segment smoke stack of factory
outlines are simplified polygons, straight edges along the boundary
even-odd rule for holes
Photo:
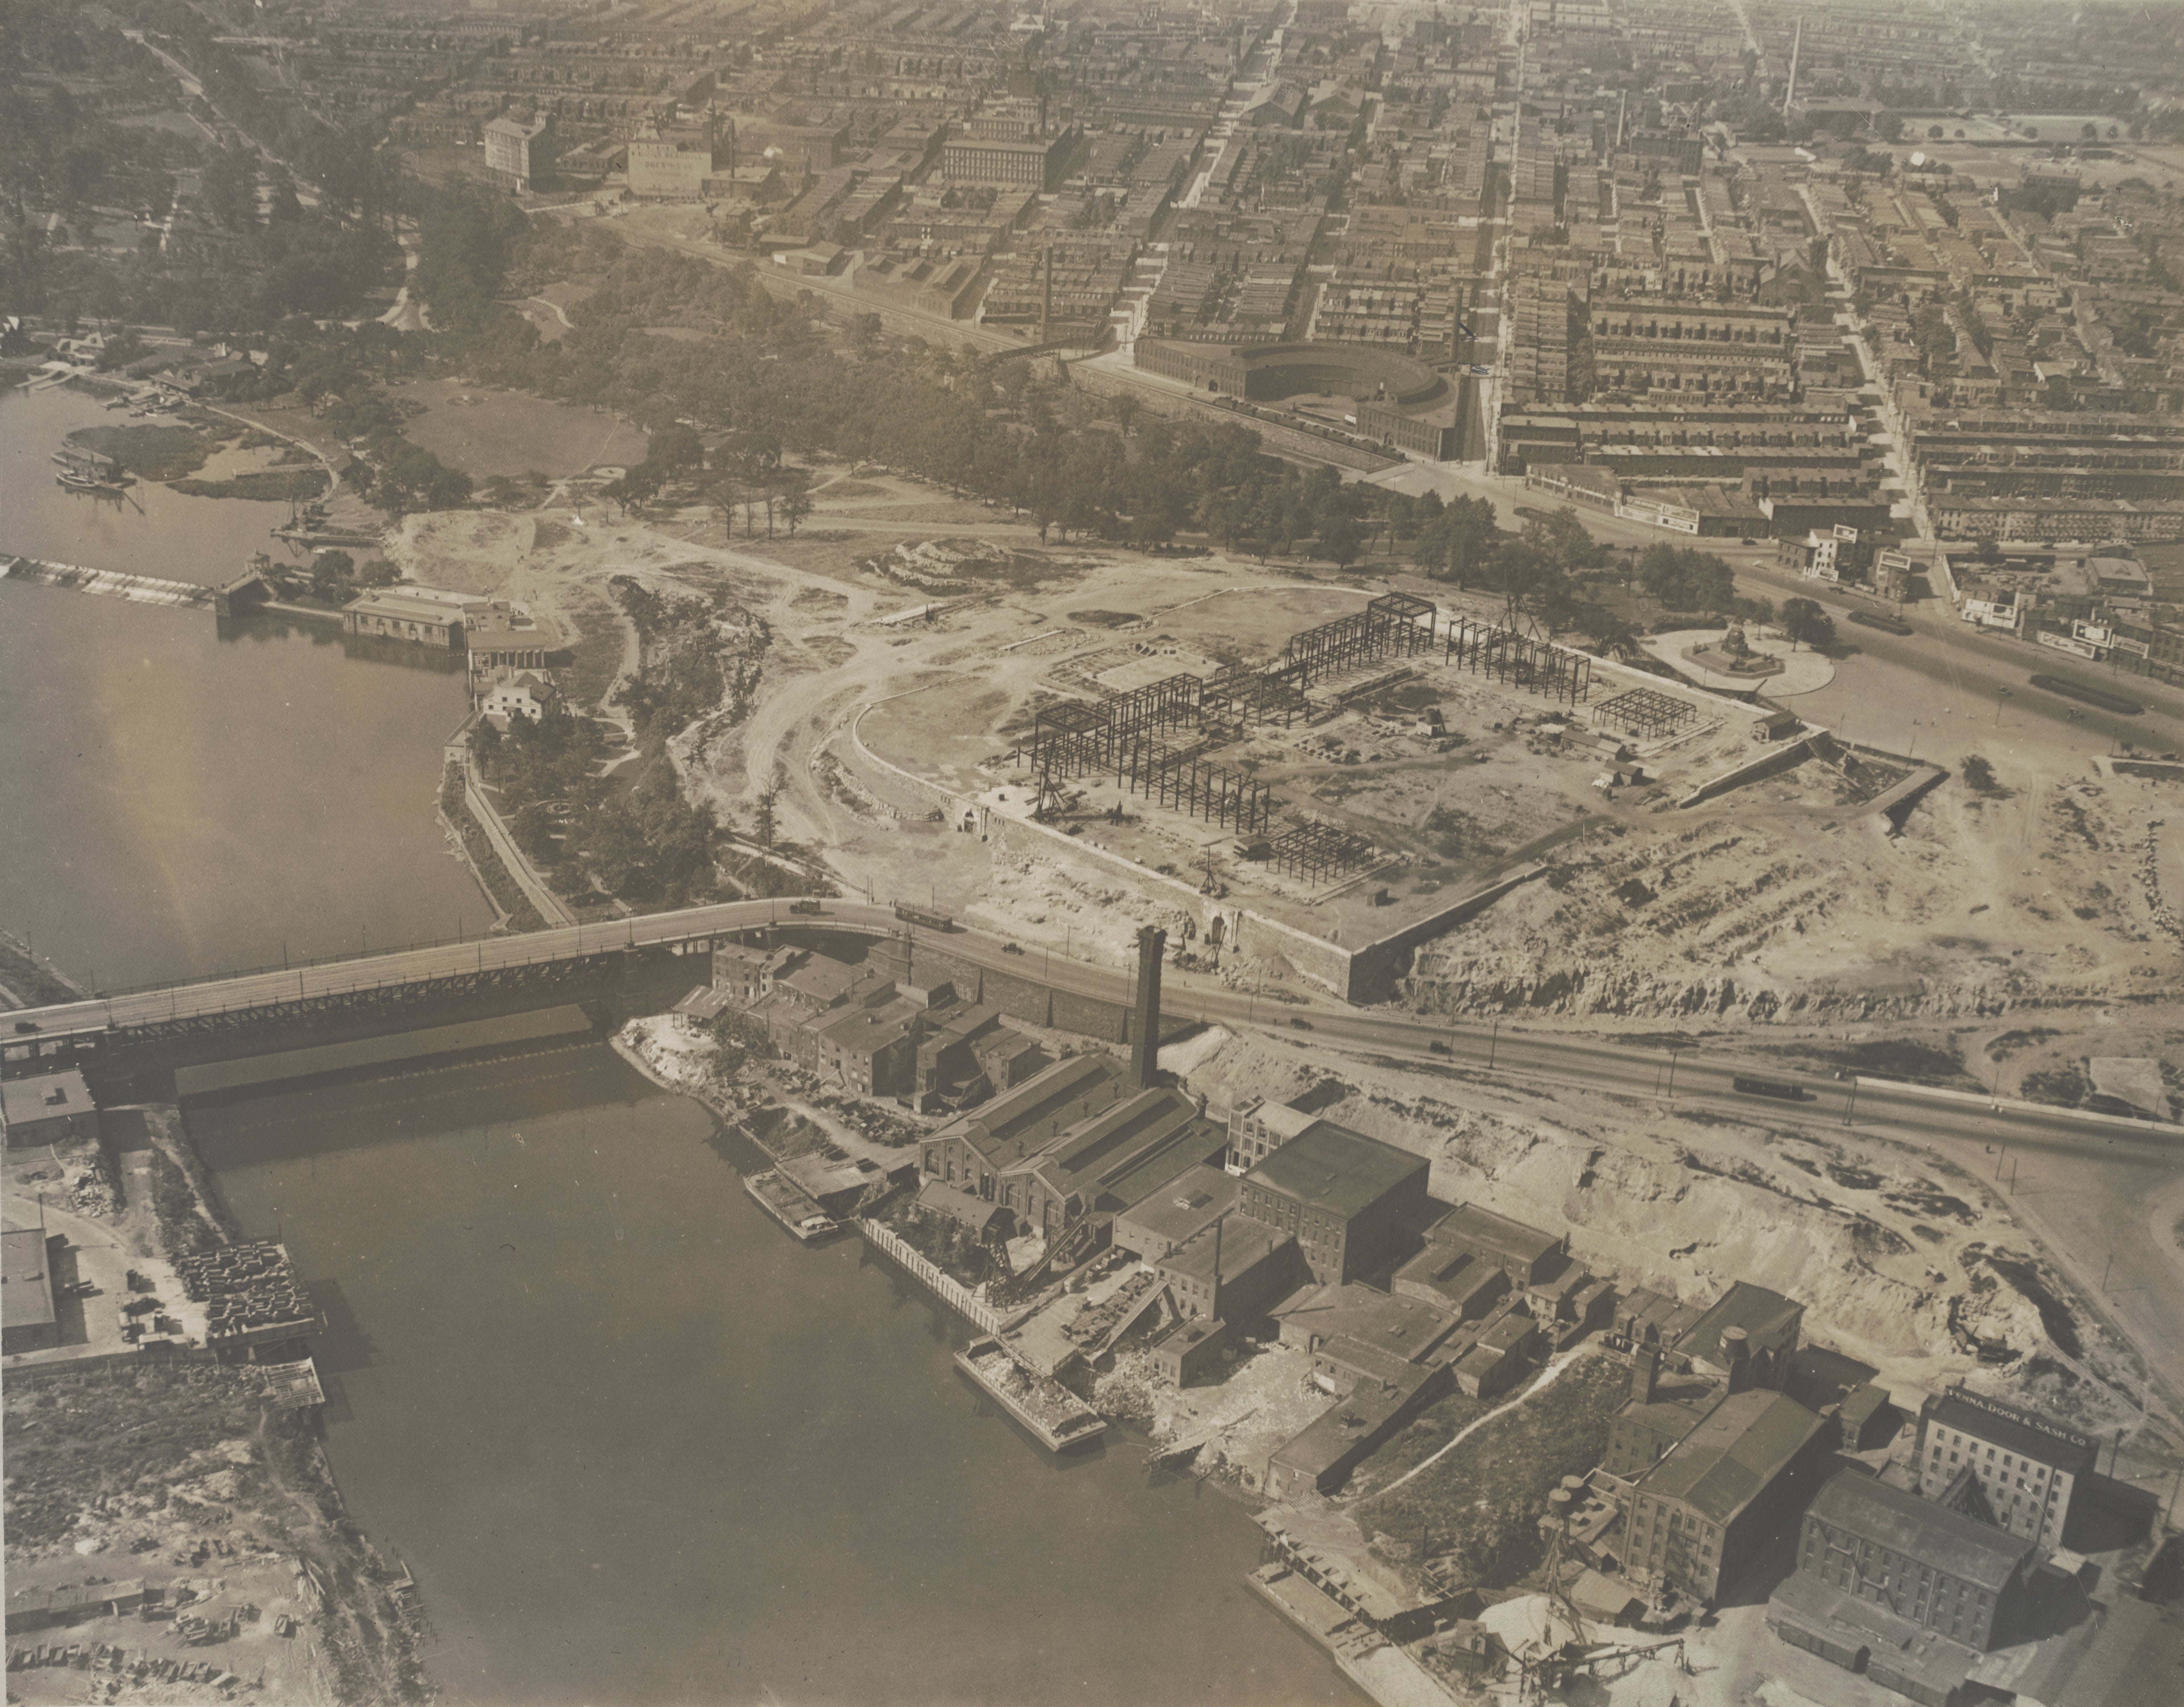
[[[1743,1327],[1732,1325],[1723,1331],[1721,1341],[1724,1357],[1728,1367],[1729,1390],[1733,1394],[1747,1391],[1753,1386],[1753,1372],[1749,1351],[1749,1335]]]
[[[1161,1006],[1161,973],[1167,934],[1163,929],[1141,926],[1137,934],[1139,956],[1136,1003],[1132,1022],[1132,1063],[1134,1082],[1140,1090],[1154,1088],[1156,1084]]]

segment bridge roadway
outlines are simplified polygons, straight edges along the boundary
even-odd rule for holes
[[[2184,1397],[2184,1259],[2162,1236],[2184,1203],[2184,1128],[1864,1078],[1841,1081],[1688,1048],[1676,1051],[1502,1022],[1434,1020],[1348,1007],[1325,997],[1300,1002],[1233,990],[1194,973],[1167,973],[1162,1006],[1167,1015],[1267,1031],[1306,1052],[1323,1043],[1349,1052],[1380,1052],[1404,1068],[1630,1096],[1651,1105],[1713,1109],[1779,1129],[1805,1128],[1816,1140],[1856,1124],[1923,1146],[1994,1191],[2008,1191],[2021,1168],[2029,1176],[2005,1207],[2041,1236],[2078,1285],[2078,1301],[2108,1314],[2143,1353],[2174,1396]],[[730,903],[625,920],[423,947],[20,1011],[6,1018],[37,1031],[0,1035],[12,1056],[28,1046],[142,1030],[170,1035],[195,1021],[210,1029],[410,984],[454,986],[489,974],[637,948],[699,944],[773,924],[884,936],[905,928],[891,906],[828,898],[818,916],[792,914],[787,900]],[[1129,971],[1016,947],[996,935],[956,926],[943,940],[951,957],[1070,994],[1122,1004],[1131,996]],[[1736,1092],[1731,1079],[1752,1072],[1800,1087],[1802,1101],[1780,1101]],[[913,924],[913,938],[932,941],[939,934]]]

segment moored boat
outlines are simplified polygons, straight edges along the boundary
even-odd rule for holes
[[[1055,1453],[1100,1441],[1106,1426],[1105,1420],[1053,1380],[1038,1375],[1016,1361],[998,1338],[988,1335],[955,1354],[955,1363],[983,1391]]]
[[[806,1245],[816,1243],[841,1230],[843,1224],[825,1214],[776,1170],[743,1176],[744,1189],[790,1235]]]

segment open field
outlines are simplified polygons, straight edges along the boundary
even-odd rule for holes
[[[643,459],[646,438],[638,429],[609,412],[451,381],[419,380],[393,388],[395,397],[425,407],[404,428],[405,436],[450,466],[480,480],[496,474],[516,477],[535,470],[552,478],[566,477],[600,465],[624,465]]]

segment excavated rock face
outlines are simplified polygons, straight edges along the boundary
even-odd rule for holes
[[[2027,1007],[2113,1001],[2120,986],[2141,997],[2183,993],[2157,903],[2114,881],[2140,834],[2086,788],[2075,786],[1997,803],[1945,795],[1916,812],[1903,836],[1891,836],[1879,817],[1756,801],[1746,818],[1677,827],[1673,821],[1616,826],[1565,854],[1545,882],[1513,892],[1448,936],[1418,948],[1402,991],[1422,1011],[1836,1023],[1991,1017]]]
[[[1916,980],[1907,988],[1786,988],[1760,975],[1683,979],[1600,964],[1558,966],[1535,961],[1501,975],[1490,962],[1474,962],[1462,976],[1412,976],[1405,985],[1411,1003],[1424,1011],[1453,1014],[1530,1011],[1557,1014],[1658,1018],[1723,1018],[1761,1022],[1795,1019],[1848,1022],[1916,1018],[1944,1018],[1997,1016],[2023,1006],[2106,1000],[2104,985],[2063,986],[2014,973],[1969,983]]]

